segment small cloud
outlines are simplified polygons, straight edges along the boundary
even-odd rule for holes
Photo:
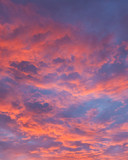
[[[59,64],[57,63],[64,63],[65,61],[65,59],[59,57],[55,59],[54,58],[53,63]]]
[[[48,67],[48,66],[45,62],[41,61],[40,63],[39,61],[39,66],[42,67]]]
[[[25,104],[27,111],[29,111],[37,114],[40,113],[47,113],[51,111],[52,109],[52,107],[48,104],[50,103],[46,103],[42,104],[38,102],[35,102],[33,103],[28,102],[26,103]]]
[[[13,62],[12,62],[10,66],[14,67],[23,72],[29,73],[33,73],[36,74],[37,72],[37,68],[32,64],[28,61],[23,61],[19,63]]]
[[[80,79],[80,76],[78,72],[73,72],[67,75],[65,74],[62,74],[60,78],[65,81],[75,80]]]

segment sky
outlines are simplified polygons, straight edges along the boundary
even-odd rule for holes
[[[0,0],[0,160],[116,160],[128,160],[128,35],[128,0]]]

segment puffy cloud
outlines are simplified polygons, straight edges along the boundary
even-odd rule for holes
[[[52,108],[48,103],[44,103],[43,105],[38,102],[34,102],[34,103],[27,102],[25,105],[27,110],[34,113],[38,114],[42,114],[40,113],[44,112],[46,113],[52,110]]]
[[[18,64],[17,64],[14,62],[11,63],[11,67],[12,66],[23,72],[25,72],[30,73],[28,72],[32,73],[30,72],[35,73],[37,73],[37,68],[32,64],[27,61],[23,61],[21,62]]]

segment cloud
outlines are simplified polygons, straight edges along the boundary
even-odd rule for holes
[[[55,59],[52,61],[55,63],[61,63],[65,62],[65,60],[59,57]]]
[[[38,114],[50,112],[52,109],[52,108],[48,103],[40,104],[39,102],[35,102],[33,103],[27,102],[25,105],[27,110],[34,113]]]
[[[27,61],[23,61],[17,64],[14,62],[12,62],[10,66],[12,66],[23,72],[29,73],[33,73],[36,74],[37,73],[37,69],[34,65]]]
[[[13,128],[11,127],[16,125],[15,120],[11,119],[11,117],[6,115],[7,114],[0,114],[0,127],[4,129],[5,129]]]
[[[38,0],[23,1],[9,0],[1,0],[0,3],[0,64],[0,140],[0,151],[1,149],[0,159],[11,160],[48,160],[69,159],[73,160],[78,159],[82,160],[89,159],[103,159],[101,160],[127,159],[127,141],[128,137],[127,125],[128,109],[127,111],[128,101],[128,85],[127,62],[127,23],[123,20],[127,19],[127,1],[122,2],[106,1],[108,2],[94,1],[73,1],[63,0],[60,2],[56,0],[52,1]]]
[[[117,133],[117,134],[113,136],[113,140],[117,142],[122,141],[124,140],[125,142],[125,138],[126,140],[128,136],[128,132],[121,132]]]
[[[68,81],[80,79],[80,77],[79,73],[75,72],[73,72],[67,75],[65,74],[61,75],[61,77],[60,78],[65,81]]]

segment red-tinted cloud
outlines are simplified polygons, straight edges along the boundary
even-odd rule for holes
[[[87,27],[87,22],[80,22],[80,26],[69,23],[67,16],[67,21],[51,15],[55,8],[49,5],[44,1],[40,2],[30,1],[29,3],[23,2],[17,2],[9,0],[0,0],[1,11],[0,30],[0,116],[0,159],[11,160],[17,159],[24,160],[64,160],[68,159],[75,160],[92,160],[103,159],[101,160],[127,159],[128,141],[128,131],[127,118],[128,114],[127,105],[128,94],[127,43],[126,39],[119,41],[118,36],[115,31],[108,31],[103,34],[103,30],[104,26],[96,24],[97,20],[95,16],[94,22],[97,32]],[[84,2],[80,0],[80,4],[76,8],[76,3],[73,5],[77,12]],[[39,12],[39,3],[47,6],[47,8],[42,7],[42,13]],[[70,6],[70,3],[63,2],[63,4]],[[101,35],[99,33],[99,28],[102,28]],[[91,12],[87,12],[90,17],[91,16]],[[60,3],[56,2],[56,7]],[[91,19],[88,23],[93,23]],[[81,27],[85,25],[85,30]],[[86,4],[90,5],[90,1]],[[51,11],[47,10],[51,7]],[[58,14],[61,13],[58,9]],[[82,14],[79,13],[78,17]]]

